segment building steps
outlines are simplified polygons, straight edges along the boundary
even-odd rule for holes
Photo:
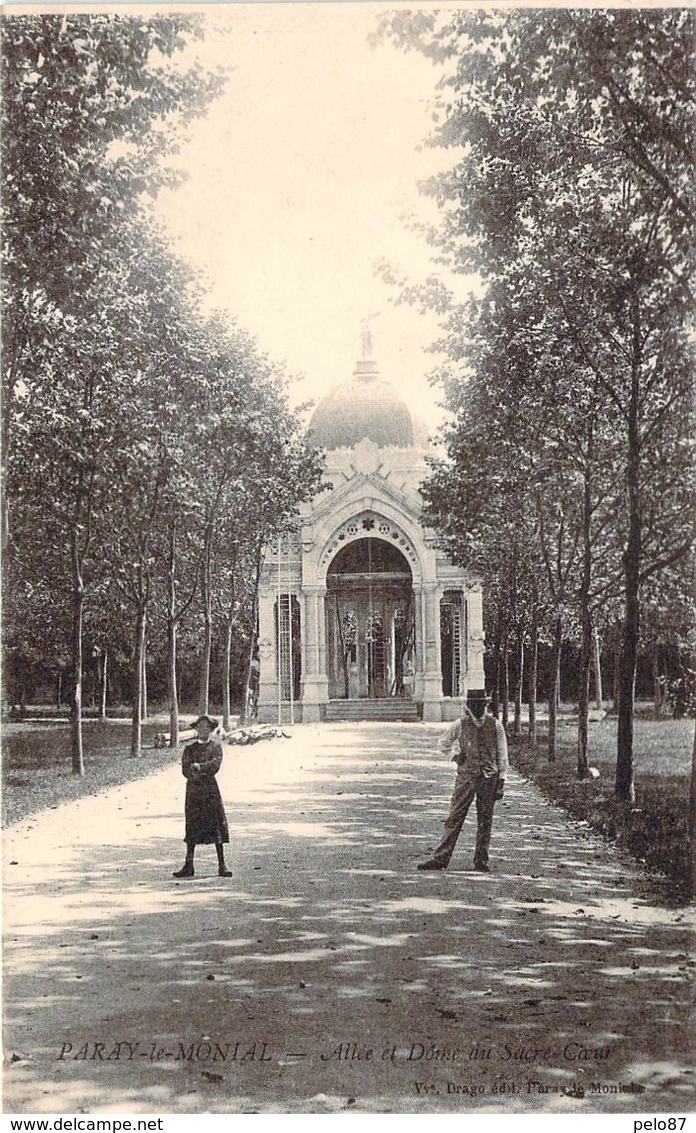
[[[416,702],[399,698],[332,700],[325,705],[325,722],[373,721],[416,722],[420,720],[419,706]]]

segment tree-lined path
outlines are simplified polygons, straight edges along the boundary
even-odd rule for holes
[[[490,876],[471,873],[474,825],[470,815],[450,870],[441,874],[417,873],[416,864],[438,840],[453,780],[453,766],[436,749],[437,728],[398,724],[299,727],[291,738],[227,749],[219,780],[230,818],[232,881],[217,878],[213,847],[198,848],[194,882],[176,882],[170,874],[183,860],[183,782],[177,763],[142,780],[37,815],[6,830],[4,849],[6,1112],[239,1112],[526,1110],[659,1112],[690,1109],[694,1101],[688,1030],[691,914],[655,903],[636,871],[614,851],[567,819],[514,773],[495,819]]]

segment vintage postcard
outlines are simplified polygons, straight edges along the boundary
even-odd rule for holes
[[[688,805],[696,698],[690,556],[693,481],[689,270],[693,256],[692,128],[694,9],[296,2],[102,6],[5,4],[1,15],[3,88],[3,857],[5,1113],[23,1115],[292,1113],[666,1115],[660,1129],[681,1130],[695,1100],[688,992],[694,969]]]

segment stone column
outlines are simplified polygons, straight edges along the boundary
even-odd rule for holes
[[[423,583],[424,626],[425,630],[423,688],[423,721],[440,721],[442,717],[442,682],[440,648],[440,610],[441,586],[436,582]]]
[[[328,701],[328,680],[325,670],[325,640],[324,601],[325,589],[317,587],[304,587],[306,613],[304,643],[304,663],[302,687],[302,722],[318,722],[322,717],[322,705]]]
[[[318,627],[318,669],[319,675],[326,683],[328,700],[328,683],[326,649],[326,597],[327,591],[325,587],[317,591]]]
[[[422,589],[422,583],[414,591],[415,656],[414,673],[414,697],[416,701],[422,702],[424,698],[423,682],[425,669],[424,655],[425,645],[425,635],[424,606]]]
[[[304,672],[306,677],[316,674],[318,666],[318,634],[317,611],[317,591],[305,589],[302,594],[303,603],[305,612],[304,631]]]

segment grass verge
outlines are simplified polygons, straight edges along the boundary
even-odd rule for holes
[[[664,875],[669,895],[680,902],[688,898],[689,858],[688,822],[689,798],[689,778],[684,774],[669,774],[669,767],[658,770],[635,767],[636,803],[632,806],[615,798],[613,769],[602,759],[598,760],[602,775],[597,779],[579,780],[576,776],[576,745],[560,742],[555,762],[549,762],[545,736],[541,734],[535,750],[525,737],[511,737],[510,754],[512,764],[523,776],[532,780],[546,797],[562,806],[573,820],[583,821],[613,844],[629,853],[648,869]]]
[[[130,757],[130,729],[126,722],[110,722],[106,724],[88,723],[83,724],[83,741],[85,773],[82,777],[73,775],[71,770],[70,731],[68,725],[49,725],[9,724],[3,727],[2,756],[2,811],[3,825],[10,825],[43,809],[54,808],[64,802],[94,795],[103,790],[143,777],[179,759],[179,753],[170,749],[154,749],[153,740],[158,724],[143,725],[143,755],[139,758]]]

